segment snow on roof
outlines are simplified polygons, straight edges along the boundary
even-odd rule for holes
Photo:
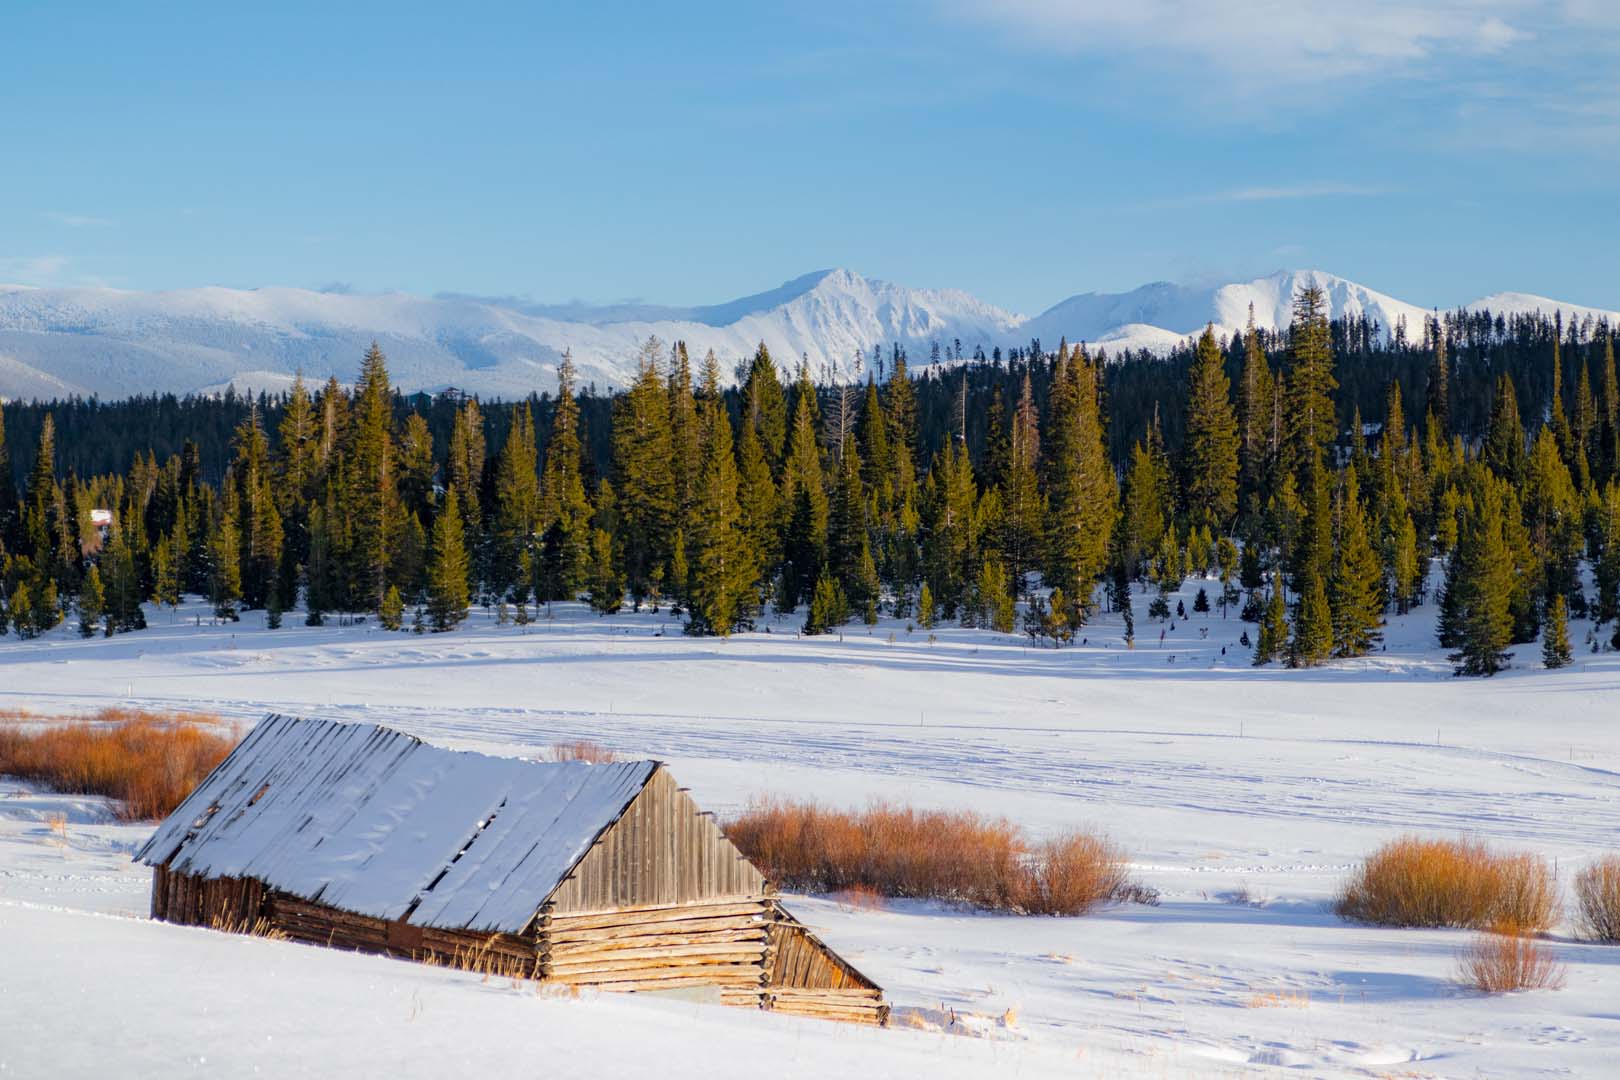
[[[543,902],[583,857],[601,831],[616,822],[659,765],[651,760],[598,765],[577,762],[541,763],[438,748],[398,731],[375,726],[272,715],[263,720],[160,827],[134,857],[141,862],[204,877],[250,876],[286,893],[356,913],[445,929],[523,933]]]

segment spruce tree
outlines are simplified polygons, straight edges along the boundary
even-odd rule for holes
[[[463,540],[470,566],[469,581],[480,581],[487,563],[488,546],[483,535],[482,491],[487,447],[482,413],[476,400],[470,398],[464,401],[453,422],[445,469],[446,489],[455,489],[463,527]]]
[[[794,412],[783,470],[782,495],[787,517],[783,541],[785,595],[777,597],[777,610],[790,611],[799,603],[809,598],[819,573],[827,558],[827,535],[830,506],[825,488],[817,433],[818,417],[815,389],[809,378],[808,365],[801,365],[795,391]]]
[[[1095,368],[1082,351],[1068,358],[1061,351],[1053,375],[1047,443],[1047,581],[1055,587],[1063,588],[1072,607],[1070,624],[1078,625],[1090,611],[1092,587],[1105,567],[1109,543],[1118,512],[1115,476],[1107,457],[1099,408]]]
[[[1244,357],[1237,408],[1239,439],[1239,487],[1240,505],[1246,519],[1257,517],[1271,486],[1278,440],[1274,424],[1276,413],[1276,384],[1256,327],[1251,303],[1244,341]]]
[[[171,611],[177,608],[180,601],[180,579],[170,536],[160,536],[153,552],[152,570],[154,582],[150,600],[155,604],[171,606]]]
[[[105,613],[105,605],[103,583],[97,566],[93,563],[83,578],[78,599],[79,620],[79,632],[82,637],[88,638],[94,636]],[[113,628],[110,620],[108,626],[109,634]]]
[[[347,506],[354,533],[351,554],[353,600],[357,609],[377,611],[387,586],[388,553],[399,521],[396,451],[392,438],[392,393],[385,358],[374,341],[364,357],[355,392],[350,466],[352,475]]]
[[[810,636],[823,634],[835,630],[849,619],[848,601],[841,585],[830,572],[824,571],[817,579],[810,601],[808,616],[802,632]]]
[[[1455,629],[1456,651],[1450,655],[1459,675],[1491,675],[1505,667],[1509,657],[1505,650],[1512,638],[1513,618],[1510,605],[1514,586],[1512,557],[1504,537],[1503,491],[1501,481],[1484,476],[1476,494],[1477,505],[1464,515],[1457,549],[1453,556],[1457,571],[1448,579],[1447,600],[1451,607]]]
[[[1346,468],[1339,498],[1338,541],[1330,582],[1330,603],[1334,654],[1341,657],[1363,656],[1382,636],[1378,629],[1382,622],[1383,601],[1380,595],[1380,568],[1370,540],[1355,467]]]
[[[1510,377],[1504,372],[1497,380],[1494,401],[1482,453],[1483,462],[1498,476],[1515,484],[1523,479],[1525,460],[1524,432],[1520,417],[1514,385]]]
[[[918,614],[918,622],[924,629],[932,629],[935,623],[936,609],[936,602],[926,580],[921,586],[917,602]]]
[[[540,511],[540,488],[537,470],[537,451],[531,410],[526,402],[513,407],[511,428],[496,461],[494,473],[491,542],[490,589],[498,597],[525,598],[531,583],[527,572]]]
[[[1562,593],[1552,597],[1545,624],[1543,647],[1543,660],[1545,668],[1554,669],[1569,665],[1572,661],[1573,655],[1569,636],[1567,603]]]
[[[751,594],[756,572],[738,498],[739,478],[734,454],[731,423],[723,400],[719,397],[717,367],[705,375],[705,392],[700,423],[702,465],[695,491],[688,633],[727,635],[751,615]]]
[[[1443,437],[1450,429],[1450,363],[1448,353],[1447,328],[1437,315],[1432,320],[1426,320],[1432,351],[1428,383],[1428,412],[1433,417],[1438,431]]]
[[[541,573],[542,599],[574,599],[588,577],[591,555],[591,509],[584,485],[580,436],[580,410],[574,394],[575,369],[570,353],[565,350],[558,371],[558,393],[541,485],[540,526],[544,533]]]
[[[391,584],[385,594],[378,613],[379,621],[385,630],[394,631],[400,630],[402,624],[404,604],[402,596],[397,586]]]
[[[436,632],[452,630],[466,618],[469,601],[468,579],[469,563],[457,487],[450,487],[433,527],[427,589],[427,606],[432,628]]]
[[[229,478],[219,518],[213,529],[208,547],[209,583],[208,593],[216,618],[237,621],[239,617],[236,606],[241,598],[240,551],[239,531],[237,523],[237,502]]]
[[[1002,486],[1003,521],[1002,545],[1015,595],[1022,595],[1028,588],[1027,575],[1039,566],[1045,505],[1039,482],[1041,451],[1038,410],[1035,402],[1031,377],[1027,368],[1023,376],[1019,400],[1011,420],[1005,476]]]
[[[1211,323],[1200,337],[1189,374],[1183,451],[1184,493],[1189,520],[1221,532],[1229,528],[1238,506],[1239,430],[1230,399],[1230,385],[1224,369],[1224,361]]]
[[[614,539],[622,554],[627,585],[636,608],[654,592],[655,573],[660,580],[668,558],[675,520],[675,492],[670,435],[669,396],[658,366],[661,344],[653,337],[643,345],[635,379],[630,389],[614,401],[613,454],[620,523]]]
[[[1294,299],[1293,320],[1289,330],[1289,370],[1287,380],[1287,413],[1293,468],[1300,473],[1319,462],[1321,455],[1335,440],[1338,428],[1332,394],[1338,385],[1333,374],[1333,357],[1325,294],[1318,286],[1304,287]]]
[[[1333,629],[1330,605],[1321,574],[1312,569],[1306,572],[1295,620],[1293,637],[1289,644],[1289,665],[1293,667],[1308,667],[1317,665],[1328,658],[1333,648]]]
[[[611,533],[597,527],[592,533],[592,568],[589,586],[590,607],[599,614],[606,615],[616,613],[621,608],[624,590],[623,580],[619,577]]]
[[[1280,574],[1273,572],[1271,594],[1258,630],[1254,666],[1262,666],[1276,660],[1286,652],[1288,645],[1287,611]]]
[[[744,426],[753,431],[774,478],[780,468],[787,432],[788,414],[786,400],[777,369],[765,344],[761,342],[757,348],[741,391]]]

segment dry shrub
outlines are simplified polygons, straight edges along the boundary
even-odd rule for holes
[[[1457,981],[1484,993],[1497,993],[1534,989],[1559,989],[1564,985],[1565,975],[1564,967],[1547,947],[1510,922],[1495,927],[1494,932],[1481,933],[1460,956]]]
[[[1578,909],[1578,925],[1584,937],[1606,943],[1620,943],[1620,855],[1608,855],[1587,866],[1576,875],[1575,886]]]
[[[1342,891],[1335,909],[1341,917],[1386,926],[1481,928],[1505,924],[1531,931],[1545,930],[1556,921],[1559,903],[1557,882],[1547,861],[1529,853],[1498,854],[1478,841],[1446,841],[1404,837],[1382,846],[1368,858]]]
[[[1126,853],[1107,837],[1083,832],[1073,832],[1042,842],[1022,865],[1014,880],[1014,907],[1031,914],[1080,915],[1126,890]]]
[[[198,714],[163,714],[127,709],[104,709],[87,718],[51,717],[12,712],[0,715],[0,773],[38,782],[63,793],[104,795],[119,801],[118,815],[125,820],[158,819],[170,813],[233,748],[236,740],[217,718]]]
[[[776,884],[791,889],[837,893],[866,888],[888,897],[939,899],[988,909],[1044,914],[1080,914],[1115,895],[1124,885],[1124,853],[1105,838],[1084,833],[1069,834],[1032,846],[1011,822],[964,811],[923,810],[879,802],[860,812],[835,810],[808,803],[762,799],[725,824],[726,835]]]
[[[545,754],[545,759],[554,762],[579,761],[591,764],[603,764],[616,762],[620,759],[613,751],[591,740],[579,739],[554,743]]]

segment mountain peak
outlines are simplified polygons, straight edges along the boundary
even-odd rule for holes
[[[685,341],[695,356],[712,349],[727,368],[747,358],[762,341],[783,360],[807,360],[816,370],[898,344],[924,363],[935,343],[949,350],[1025,346],[1030,340],[1088,342],[1114,353],[1129,349],[1167,350],[1213,322],[1222,335],[1242,331],[1252,307],[1257,325],[1273,330],[1288,326],[1297,289],[1307,282],[1325,290],[1330,317],[1365,316],[1391,331],[1403,318],[1413,333],[1430,312],[1317,268],[1281,269],[1253,280],[1216,284],[1154,282],[1123,293],[1089,292],[1072,296],[1030,319],[1011,313],[960,290],[911,288],[838,267],[799,275],[772,289],[711,306],[671,307],[643,303],[538,305],[524,300],[463,296],[372,295],[275,287],[241,290],[215,287],[156,292],[90,288],[0,287],[0,397],[124,396],[153,392],[211,392],[227,386],[281,390],[301,371],[308,380],[349,379],[372,339],[382,344],[396,382],[407,391],[453,385],[487,396],[512,398],[552,388],[560,354],[571,350],[584,383],[603,388],[625,384],[641,344],[650,336]],[[1469,307],[1507,314],[1562,311],[1566,319],[1604,318],[1620,324],[1620,314],[1566,304],[1528,293],[1498,293]]]

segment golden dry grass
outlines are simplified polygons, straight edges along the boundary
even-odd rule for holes
[[[1484,993],[1501,993],[1521,990],[1562,988],[1565,980],[1565,970],[1550,949],[1513,924],[1502,924],[1492,932],[1481,933],[1460,955],[1457,982]]]
[[[1079,831],[1034,845],[1009,821],[962,811],[925,810],[879,802],[858,813],[781,800],[760,800],[725,824],[726,835],[776,884],[788,888],[837,893],[865,888],[887,897],[940,899],[988,909],[1037,914],[1078,915],[1113,897],[1125,884],[1125,853],[1105,837]]]
[[[1577,923],[1582,935],[1592,940],[1608,943],[1620,943],[1620,855],[1610,854],[1582,869],[1575,877],[1575,889],[1577,904]]]
[[[584,739],[553,743],[544,756],[546,760],[555,762],[580,761],[592,764],[603,764],[616,762],[620,759],[613,751],[593,741]]]
[[[1408,836],[1388,843],[1370,855],[1344,887],[1335,908],[1341,917],[1379,925],[1407,927],[1454,927],[1479,928],[1509,924],[1530,932],[1544,931],[1556,922],[1560,900],[1555,875],[1545,860],[1531,853],[1500,853],[1477,841],[1431,840]]]
[[[104,795],[119,801],[118,816],[126,820],[158,819],[170,813],[235,746],[235,734],[216,717],[195,714],[163,714],[127,709],[104,709],[87,718],[56,717],[17,712],[0,712],[0,773],[35,781],[63,793]]]

